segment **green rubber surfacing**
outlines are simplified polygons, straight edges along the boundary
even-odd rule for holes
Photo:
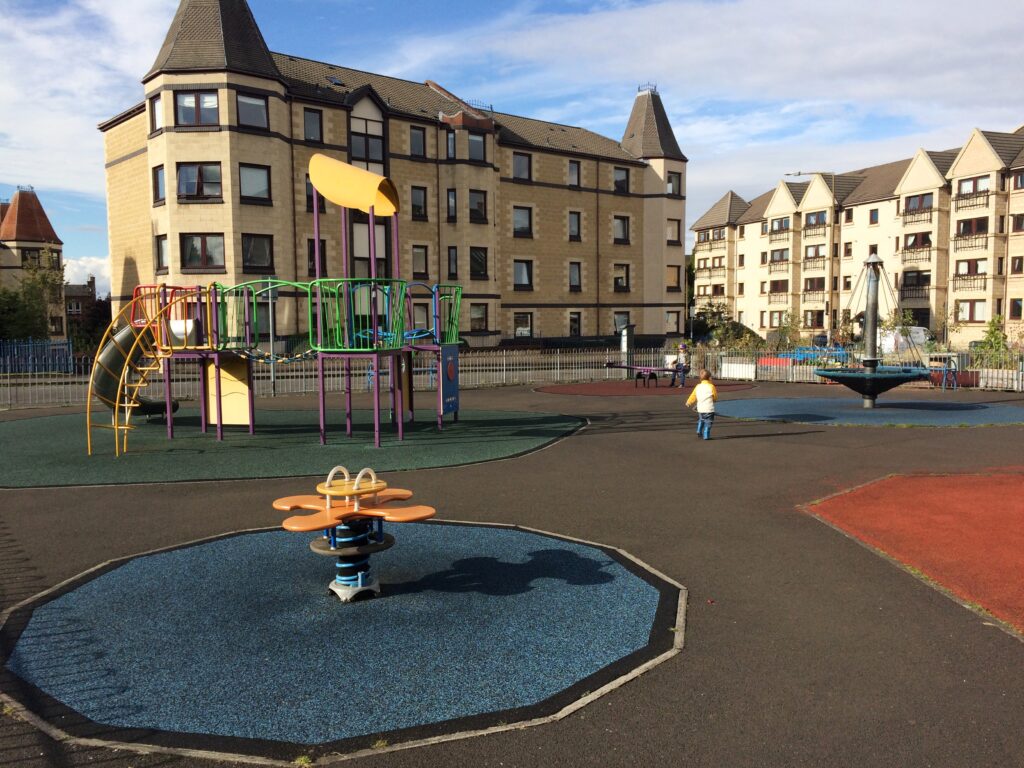
[[[343,412],[328,411],[328,445],[319,445],[317,410],[265,410],[256,412],[256,435],[249,435],[246,427],[226,427],[224,441],[216,441],[214,426],[205,434],[200,432],[198,412],[186,409],[175,416],[175,438],[167,440],[165,423],[140,421],[129,436],[127,454],[115,458],[113,431],[99,428],[93,431],[93,456],[86,456],[86,415],[79,413],[0,422],[0,445],[10,448],[0,464],[0,487],[10,488],[244,479],[324,475],[338,463],[356,469],[369,465],[379,472],[452,466],[507,458],[536,450],[579,429],[585,422],[580,418],[555,414],[506,411],[462,411],[456,424],[448,418],[439,433],[433,419],[405,425],[405,441],[399,441],[393,424],[382,425],[382,448],[374,448],[371,411],[355,411],[353,438],[345,436]]]

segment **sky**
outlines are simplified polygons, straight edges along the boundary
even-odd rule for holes
[[[920,147],[937,151],[962,146],[973,128],[1010,132],[1024,123],[1024,73],[1006,42],[1024,37],[1024,15],[1003,0],[919,0],[843,2],[796,0],[510,0],[500,3],[459,0],[249,0],[270,49],[416,81],[435,80],[462,98],[493,105],[497,110],[580,126],[620,139],[639,84],[656,83],[683,152],[688,156],[687,227],[729,189],[749,199],[775,186],[785,172],[844,171],[910,157]],[[34,185],[65,247],[66,279],[77,283],[96,273],[101,291],[108,286],[102,137],[95,126],[142,100],[141,78],[151,66],[179,0],[0,0],[3,54],[0,58],[0,198],[9,198],[17,185]]]

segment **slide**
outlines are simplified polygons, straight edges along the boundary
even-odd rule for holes
[[[116,400],[120,373],[127,364],[138,365],[142,356],[142,349],[136,348],[131,361],[126,361],[125,350],[131,349],[136,337],[136,330],[132,325],[127,325],[116,332],[112,338],[100,352],[97,359],[102,365],[97,365],[92,390],[107,404]],[[135,412],[143,415],[162,415],[165,411],[165,400],[136,395],[139,404]],[[178,402],[172,400],[172,413],[178,410]]]

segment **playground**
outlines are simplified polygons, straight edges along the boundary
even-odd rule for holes
[[[354,760],[367,765],[981,766],[1018,765],[1024,752],[1023,474],[1015,458],[1024,435],[1024,394],[918,388],[867,395],[825,385],[722,382],[713,439],[696,441],[685,400],[692,387],[638,386],[632,362],[619,381],[458,391],[458,287],[402,281],[395,261],[390,274],[211,286],[143,286],[115,320],[97,356],[85,408],[0,412],[0,765],[216,766],[233,764],[312,765]],[[335,360],[347,380],[343,390],[266,401],[253,394],[253,364]],[[370,217],[398,213],[392,187],[370,173],[335,184],[347,172],[329,164],[311,172],[315,190],[338,203],[354,188],[366,194],[352,206]],[[274,292],[291,294],[305,348],[283,353],[261,323]],[[203,370],[198,400],[177,401],[170,369],[184,363]],[[427,416],[414,407],[411,353],[431,359]],[[431,307],[417,322],[406,298],[413,290]],[[353,391],[352,374],[373,370],[370,392]]]

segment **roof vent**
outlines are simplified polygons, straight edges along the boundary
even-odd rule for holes
[[[15,188],[19,191],[30,192],[34,192],[34,187],[31,185],[19,185]]]
[[[649,92],[658,95],[657,84],[653,82],[647,82],[649,83],[642,84],[638,86],[638,93]]]
[[[338,78],[334,76],[328,76],[327,79],[332,85],[340,87],[345,84]]]

